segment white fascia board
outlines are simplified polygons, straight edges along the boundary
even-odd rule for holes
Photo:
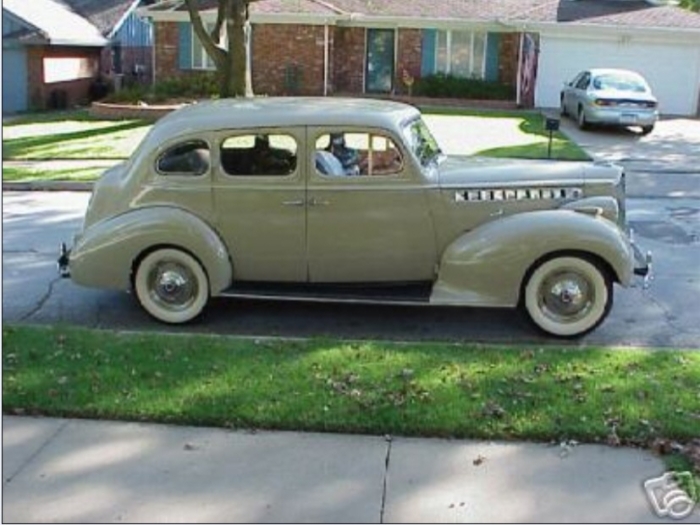
[[[700,42],[700,29],[682,28],[648,27],[620,26],[574,23],[534,23],[504,22],[504,26],[509,26],[512,30],[520,32],[536,32],[546,37],[579,38],[599,39],[604,38],[618,39],[622,38],[635,40],[674,43],[683,43]]]
[[[511,27],[495,20],[491,21],[441,18],[437,19],[405,17],[395,17],[367,16],[354,13],[349,15],[283,14],[250,14],[251,23],[297,24],[306,25],[336,25],[346,27],[401,28],[430,29],[465,29],[489,31],[512,31]],[[189,14],[185,11],[168,11],[148,12],[145,8],[141,8],[137,11],[139,16],[151,18],[155,22],[189,22]],[[216,10],[201,11],[202,20],[214,22],[216,18]]]
[[[492,31],[500,31],[511,30],[510,27],[504,27],[501,23],[496,20],[475,20],[452,18],[426,18],[387,16],[381,16],[363,15],[355,13],[340,19],[338,25],[353,27],[375,27],[398,28],[459,30],[462,29]]]
[[[84,40],[56,39],[52,39],[45,43],[54,46],[66,46],[85,47],[89,47],[100,48],[104,47],[109,43],[105,38],[101,41],[93,40]]]
[[[315,25],[335,25],[339,19],[344,17],[341,15],[324,15],[302,14],[251,14],[249,19],[251,23],[263,24],[261,23]],[[190,19],[188,11],[148,11],[147,8],[139,8],[136,13],[143,18],[149,18],[155,22],[189,22]],[[209,10],[199,13],[203,21],[212,22],[216,22],[216,10]]]

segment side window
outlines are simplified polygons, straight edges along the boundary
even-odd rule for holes
[[[186,175],[199,176],[205,173],[209,170],[210,162],[210,153],[208,144],[202,140],[192,140],[175,145],[160,155],[156,163],[157,172],[162,175]]]
[[[400,172],[403,166],[403,161],[400,151],[391,138],[379,134],[347,132],[334,132],[322,135],[316,140],[315,163],[317,172],[326,176],[361,176],[392,175]]]
[[[221,166],[225,173],[232,176],[249,176],[253,175],[272,176],[284,176],[292,174],[296,170],[297,160],[297,142],[291,135],[281,134],[245,134],[241,135],[230,136],[223,141],[221,147]]]
[[[585,73],[576,85],[577,90],[578,89],[587,89],[590,83],[590,77],[591,79],[590,73]]]

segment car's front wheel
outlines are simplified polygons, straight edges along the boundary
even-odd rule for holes
[[[586,130],[589,126],[589,124],[586,118],[584,108],[579,106],[577,118],[578,127],[582,130]]]
[[[134,280],[135,293],[141,305],[150,315],[163,322],[173,324],[185,323],[197,317],[205,307],[209,299],[209,282],[206,273],[199,262],[189,254],[181,250],[172,248],[156,249],[144,257],[138,265]]]
[[[611,275],[598,263],[584,256],[557,256],[544,261],[531,272],[524,286],[522,305],[532,322],[543,331],[555,336],[568,338],[581,336],[597,327],[607,316],[612,306],[613,296]]]
[[[654,129],[654,125],[649,125],[647,126],[642,126],[641,129],[642,135],[646,135],[650,134],[653,130]]]

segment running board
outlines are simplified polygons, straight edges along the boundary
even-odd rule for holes
[[[317,302],[393,304],[406,305],[429,304],[430,296],[432,289],[433,282],[407,283],[399,283],[390,285],[371,283],[333,284],[307,284],[285,283],[249,282],[240,282],[222,292],[220,296],[226,297],[250,299]]]

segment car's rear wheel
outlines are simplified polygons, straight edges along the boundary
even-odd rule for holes
[[[607,316],[612,306],[613,297],[612,280],[608,272],[598,263],[582,256],[557,256],[542,262],[530,273],[524,287],[522,305],[532,322],[543,331],[551,335],[568,338],[579,337],[597,327]]]
[[[137,268],[134,281],[134,288],[138,299],[143,308],[153,317],[166,323],[174,324],[185,323],[197,317],[205,307],[209,299],[209,283],[207,275],[199,262],[189,254],[181,250],[172,248],[163,248],[151,252],[142,259]]]
[[[654,129],[654,125],[650,125],[648,126],[642,126],[641,129],[642,135],[646,135],[650,134],[653,130]]]
[[[577,120],[578,126],[581,130],[586,130],[589,126],[589,124],[586,118],[584,109],[580,106],[578,110]]]

